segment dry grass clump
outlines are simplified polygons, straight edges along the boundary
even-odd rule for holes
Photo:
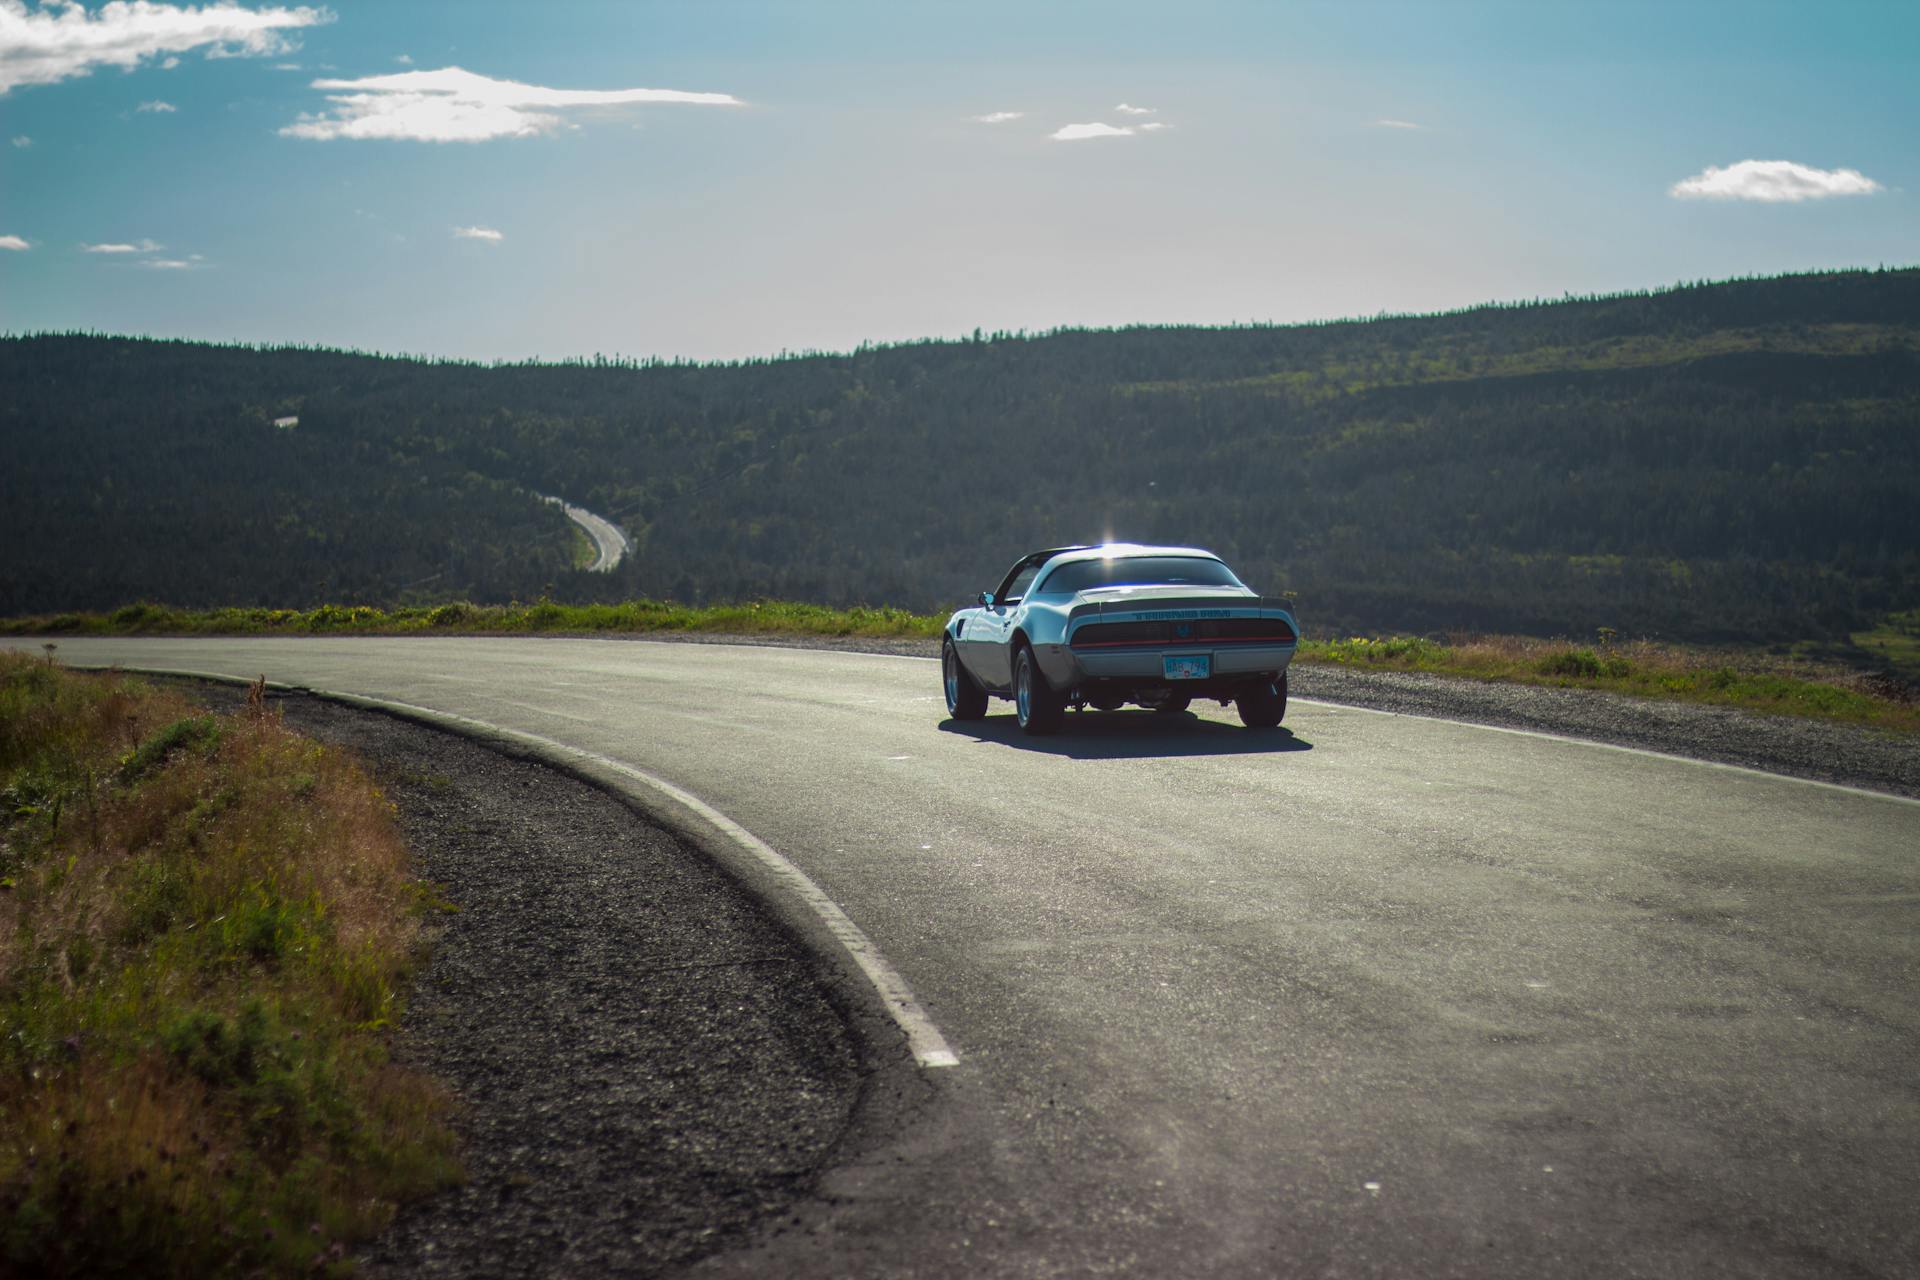
[[[195,1275],[344,1271],[347,1244],[384,1226],[397,1202],[456,1176],[443,1099],[431,1083],[388,1062],[385,1032],[417,952],[421,897],[388,807],[350,758],[291,733],[263,708],[238,716],[207,716],[176,695],[115,676],[86,678],[22,657],[0,656],[0,1273]]]

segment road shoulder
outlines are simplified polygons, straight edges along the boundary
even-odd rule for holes
[[[421,874],[458,910],[437,915],[431,959],[419,977],[395,1044],[396,1056],[445,1080],[459,1097],[468,1182],[409,1211],[362,1259],[370,1275],[656,1274],[763,1237],[809,1205],[819,1179],[871,1125],[872,1055],[833,992],[834,975],[775,916],[700,852],[603,791],[541,763],[513,758],[444,732],[302,695],[275,699],[290,725],[360,755],[395,808]],[[237,691],[202,687],[209,700],[232,699]]]

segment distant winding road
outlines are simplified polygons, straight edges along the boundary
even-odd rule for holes
[[[619,528],[601,516],[554,496],[540,495],[547,502],[561,507],[567,517],[587,533],[596,545],[596,560],[586,568],[587,572],[610,572],[631,549],[629,540]]]
[[[61,659],[254,675],[436,708],[573,745],[682,787],[792,859],[891,963],[959,1059],[919,1074],[927,1091],[894,1132],[830,1176],[810,1226],[696,1267],[709,1275],[1763,1276],[1913,1276],[1920,1258],[1920,806],[1908,800],[1565,740],[1325,705],[1295,704],[1285,733],[1251,734],[1224,713],[1086,715],[1057,739],[1027,740],[1003,713],[966,726],[945,721],[932,661],[781,649],[585,640],[323,638],[260,640],[61,639]]]

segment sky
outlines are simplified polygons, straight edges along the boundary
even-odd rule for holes
[[[1194,0],[963,0],[387,0],[318,4],[0,1],[0,332],[83,330],[269,344],[298,343],[481,360],[593,356],[735,359],[972,333],[1162,323],[1299,322],[1802,270],[1920,264],[1920,5],[1907,0],[1788,3]]]

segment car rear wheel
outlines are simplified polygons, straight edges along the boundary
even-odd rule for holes
[[[1034,735],[1051,734],[1059,729],[1066,702],[1047,682],[1037,663],[1030,647],[1023,645],[1016,655],[1014,669],[1014,688],[1017,720],[1023,730]]]
[[[988,703],[987,695],[961,663],[951,639],[943,643],[942,659],[946,706],[952,718],[958,720],[975,720],[984,716]]]
[[[1235,700],[1241,720],[1248,728],[1271,728],[1280,724],[1285,714],[1287,699],[1287,678],[1284,671],[1276,681],[1263,681],[1243,686]]]

